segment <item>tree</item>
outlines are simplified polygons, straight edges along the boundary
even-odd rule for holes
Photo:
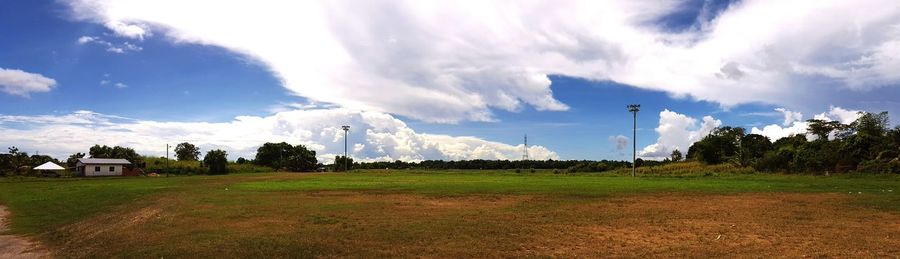
[[[112,148],[108,146],[104,145],[103,146],[97,145],[93,145],[89,150],[89,156],[92,158],[113,158],[112,155]]]
[[[829,135],[833,132],[846,128],[848,126],[836,121],[828,121],[817,119],[806,120],[808,124],[807,131],[812,134],[816,136],[818,140],[828,140]]]
[[[856,131],[857,135],[862,135],[876,137],[883,137],[888,130],[889,122],[888,112],[884,112],[878,113],[860,112],[860,117],[852,123],[850,125],[851,128]]]
[[[86,154],[78,152],[80,153],[77,153],[70,155],[66,161],[66,166],[69,168],[73,168],[76,166],[78,159],[83,158],[86,156],[84,155]]]
[[[764,156],[766,152],[772,150],[772,144],[767,137],[757,134],[749,134],[741,138],[740,147],[741,147],[737,161],[742,166],[748,166]]]
[[[348,157],[342,156],[335,156],[335,162],[334,160],[333,170],[337,172],[338,171],[347,171],[352,169],[353,165],[353,159]]]
[[[199,148],[192,144],[187,142],[179,143],[175,148],[176,157],[178,161],[197,161],[201,153]]]
[[[699,141],[694,143],[688,150],[688,158],[697,160],[707,164],[718,164],[736,156],[740,151],[739,147],[742,139],[745,134],[745,129],[738,127],[732,127],[726,126],[714,129],[711,133]]]
[[[241,157],[239,157],[236,161],[237,164],[244,164],[248,162],[245,158]]]
[[[132,163],[132,165],[137,166],[143,162],[143,158],[131,148],[123,147],[119,146],[111,147],[105,145],[101,146],[99,145],[95,145],[89,149],[89,156],[92,158],[112,158],[125,159]]]
[[[682,154],[679,150],[675,149],[675,151],[674,149],[670,155],[670,157],[671,161],[676,162],[677,162],[683,159],[683,155]]]
[[[285,142],[279,143],[266,143],[257,149],[257,153],[254,162],[255,164],[271,167],[276,169],[286,169],[292,171],[312,171],[316,169],[317,165],[316,152],[308,149],[302,145],[293,146]]]
[[[203,163],[209,168],[209,174],[227,174],[227,151],[217,149],[208,151],[203,159]]]

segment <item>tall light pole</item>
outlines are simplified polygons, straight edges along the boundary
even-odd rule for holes
[[[345,147],[344,152],[344,163],[345,167],[344,169],[346,172],[349,168],[348,163],[348,142],[347,140],[348,132],[351,126],[345,125],[341,127],[344,132]]]
[[[636,116],[637,112],[641,109],[639,104],[631,104],[626,107],[628,108],[629,112],[633,113],[633,136],[632,140],[633,144],[633,151],[632,172],[632,176],[635,177],[636,175]]]

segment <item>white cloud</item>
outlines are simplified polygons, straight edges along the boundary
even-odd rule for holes
[[[789,126],[795,122],[804,120],[801,118],[803,117],[802,113],[798,112],[794,112],[786,109],[784,108],[776,108],[775,111],[782,113],[784,117],[784,121],[783,121],[782,125],[787,126]]]
[[[126,88],[129,86],[123,83],[120,82],[113,85],[117,88],[123,89],[121,88]]]
[[[34,92],[49,92],[57,83],[55,80],[36,73],[31,73],[16,69],[10,69],[0,68],[0,91],[12,95],[27,97]]]
[[[681,114],[666,109],[660,112],[659,126],[655,129],[659,136],[656,143],[649,145],[639,152],[639,156],[646,159],[662,159],[669,156],[676,149],[683,152],[687,152],[688,148],[695,142],[700,140],[707,135],[714,129],[722,125],[722,122],[710,116],[704,116],[699,124],[697,119]]]
[[[761,129],[754,127],[750,130],[750,134],[757,134],[762,135],[768,137],[771,141],[775,141],[781,138],[788,137],[794,135],[806,134],[808,126],[808,123],[804,121],[796,121],[791,124],[784,127],[776,124],[772,124],[765,126]],[[813,136],[806,135],[807,139],[811,139]]]
[[[107,28],[113,31],[116,35],[124,37],[136,39],[143,40],[145,36],[151,36],[150,31],[146,29],[142,26],[138,24],[128,24],[121,21],[115,20],[110,20],[104,24]]]
[[[523,145],[511,145],[476,138],[417,133],[401,121],[388,114],[376,112],[357,112],[345,109],[329,109],[299,110],[280,112],[266,117],[240,116],[231,121],[219,123],[197,122],[169,122],[138,120],[84,111],[66,115],[20,116],[0,115],[0,142],[29,150],[36,150],[62,158],[74,152],[84,152],[93,144],[129,146],[146,155],[164,155],[166,143],[173,144],[186,141],[198,145],[204,150],[219,148],[228,151],[230,160],[239,157],[252,158],[256,148],[265,142],[285,142],[305,145],[317,151],[320,161],[328,162],[343,151],[343,132],[339,125],[351,125],[351,133],[348,138],[351,148],[351,156],[355,159],[365,161],[381,160],[390,161],[398,159],[409,161],[432,159],[520,159]],[[541,146],[529,146],[529,156],[534,159],[560,159],[556,153]]]
[[[81,45],[90,44],[95,44],[105,46],[107,51],[110,52],[121,54],[128,52],[138,52],[144,49],[137,45],[128,42],[124,42],[119,44],[104,40],[98,37],[90,36],[81,36],[76,42]]]
[[[661,17],[683,9],[688,0],[619,1],[611,0],[561,1],[281,1],[69,0],[74,17],[104,25],[123,36],[133,38],[147,37],[151,28],[175,42],[222,47],[266,65],[293,93],[313,100],[355,109],[387,112],[427,121],[493,120],[490,108],[517,111],[527,104],[541,110],[567,110],[567,106],[553,98],[547,75],[556,74],[596,80],[607,80],[717,102],[725,106],[753,102],[781,104],[811,102],[804,93],[831,89],[865,90],[880,87],[895,87],[900,83],[900,2],[893,0],[849,1],[814,1],[748,0],[735,3],[715,17],[704,14],[700,26],[673,32],[654,24]]]
[[[828,121],[837,121],[844,124],[849,124],[853,122],[860,117],[860,110],[850,110],[839,107],[834,106],[830,106],[829,110],[830,111],[815,115],[815,119],[820,119]]]
[[[85,44],[99,40],[99,38],[90,36],[82,36],[76,41],[80,44]]]
[[[623,135],[618,135],[616,136],[610,136],[608,139],[611,144],[615,145],[617,151],[618,150],[622,150],[626,148],[629,142],[629,138]]]

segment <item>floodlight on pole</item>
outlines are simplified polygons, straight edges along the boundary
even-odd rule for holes
[[[633,151],[632,172],[632,176],[635,177],[636,175],[636,115],[640,109],[640,105],[638,104],[629,104],[631,105],[627,105],[629,112],[633,113],[633,136],[632,140],[633,144]]]
[[[344,165],[345,165],[344,169],[346,172],[349,168],[348,163],[348,143],[347,139],[348,133],[350,129],[350,126],[346,125],[345,125],[341,127],[344,132],[345,147],[344,154]]]

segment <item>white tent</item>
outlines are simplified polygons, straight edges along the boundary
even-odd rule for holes
[[[34,168],[34,170],[64,170],[66,169],[52,162],[47,162],[43,164]]]

